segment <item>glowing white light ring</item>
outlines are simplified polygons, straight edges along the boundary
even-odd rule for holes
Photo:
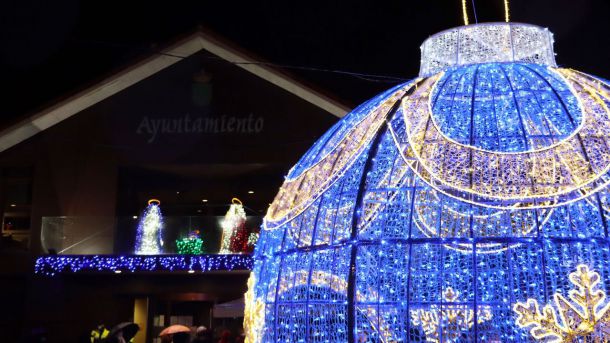
[[[336,142],[333,148],[324,155],[318,158],[318,160],[310,166],[306,168],[297,175],[292,177],[286,177],[285,181],[292,181],[298,178],[321,163],[323,161],[338,149],[338,148],[349,136],[349,132],[354,130],[358,126],[364,122],[368,118],[369,113],[373,113],[378,110],[385,104],[387,100],[380,100],[378,105],[371,110],[365,115],[363,115],[361,119],[354,123],[352,125],[342,139]],[[413,80],[408,84],[404,87],[402,87],[392,94],[387,96],[387,98],[391,98],[401,91],[406,90],[414,84],[420,81],[421,77]],[[289,170],[288,175],[292,174],[293,169],[298,165],[295,165]],[[332,139],[332,135],[328,140]],[[325,149],[322,146],[321,150]]]
[[[374,222],[378,215],[386,205],[381,203],[376,203],[373,209],[369,210],[369,214],[366,214],[365,218],[358,228],[359,235],[367,232],[372,222]],[[396,188],[396,189],[387,201],[389,204],[393,202],[400,192],[402,187],[407,180],[403,179],[405,175],[411,168],[405,160],[405,166],[404,170],[396,180],[400,180],[394,184],[387,186],[390,188]],[[459,216],[472,216],[473,218],[482,219],[502,215],[505,211],[497,209],[494,213],[487,215],[464,214],[448,207],[447,210]],[[388,172],[380,182],[382,182],[390,176],[391,172]],[[292,234],[293,240],[301,242],[297,240],[294,234]],[[437,193],[433,195],[438,199]]]
[[[436,232],[436,228],[430,227],[422,217],[424,217],[419,210],[418,202],[414,204],[413,222],[421,233],[425,235],[428,238],[435,238],[440,237],[440,233]],[[502,243],[477,243],[477,254],[495,254],[520,245],[521,243],[506,244]],[[452,243],[450,244],[443,244],[446,248],[464,253],[472,253],[473,244],[469,243]],[[542,221],[538,226],[537,222],[530,226],[529,230],[519,233],[524,237],[530,233],[537,227],[543,227],[549,221],[554,210],[553,208],[547,210]],[[515,211],[499,211],[493,214],[494,216],[503,212],[508,212],[509,215],[516,215],[525,210],[517,210]],[[455,215],[470,216],[469,214],[463,214],[455,210]],[[443,211],[449,209],[449,207],[443,207]],[[485,237],[493,238],[493,236],[487,236]],[[431,194],[437,197],[437,194]],[[481,219],[485,218],[483,215]]]
[[[547,198],[564,195],[577,191],[577,188],[567,189],[551,193],[537,195],[533,195],[526,197],[522,194],[511,196],[498,195],[492,191],[488,194],[459,186],[457,186],[450,182],[436,176],[429,166],[424,163],[419,152],[412,148],[415,139],[414,134],[408,129],[412,126],[407,118],[408,109],[405,104],[410,97],[404,97],[402,103],[403,118],[407,129],[405,130],[407,138],[407,147],[418,161],[420,166],[429,174],[431,178],[451,189],[473,195],[478,197],[509,201],[523,201],[528,199],[541,201]],[[593,177],[591,177],[585,182],[578,184],[578,190],[586,187],[593,183],[598,181],[607,176],[606,174],[610,171],[610,163],[608,163],[601,172],[597,174],[593,173]],[[610,111],[603,101],[597,95],[593,93],[595,91],[584,85],[583,89],[588,92],[605,111],[606,116],[610,116]],[[436,79],[430,78],[428,81],[437,82],[439,75],[436,75]],[[430,96],[429,88],[423,91],[428,93],[422,97]],[[569,175],[574,178],[578,176],[575,172]],[[491,155],[508,155],[505,153],[495,153]],[[415,101],[415,106],[422,100],[418,98]],[[414,144],[417,146],[424,146],[421,144]],[[420,136],[426,134],[420,132]],[[430,111],[427,116],[431,116]],[[560,154],[554,154],[556,157]],[[564,165],[567,170],[569,168]],[[584,121],[588,120],[585,117]],[[583,155],[583,152],[578,153]],[[606,147],[609,151],[610,155],[610,150]],[[502,162],[498,160],[498,163]]]
[[[361,152],[365,150],[369,142],[372,137],[368,137],[368,139],[364,139],[350,154],[351,155],[345,158],[346,162],[339,171],[338,173],[327,175],[327,178],[323,181],[332,180],[332,182],[327,182],[318,189],[313,192],[319,194],[315,197],[304,198],[305,202],[291,207],[291,209],[283,210],[286,212],[296,212],[291,218],[301,213],[307,208],[327,189],[340,178],[338,177],[333,177],[339,174],[344,174],[354,163]],[[280,210],[275,208],[281,200],[287,200],[282,198],[282,191],[287,185],[301,182],[301,186],[305,178],[310,176],[310,174],[316,171],[314,170],[302,174],[297,178],[292,180],[288,180],[283,184],[277,197],[269,208],[266,217],[268,221],[277,221],[287,216],[286,214],[274,215],[271,213]],[[372,118],[368,115],[366,119],[373,119],[371,125],[372,128],[365,130],[371,133],[375,133],[383,121],[379,118]],[[296,200],[299,195],[290,193],[289,196]],[[342,148],[345,143],[344,143],[337,145]],[[302,207],[301,210],[294,211],[295,208],[299,208]],[[380,113],[373,112],[371,113],[376,114],[381,117]],[[354,131],[360,127],[356,126],[352,131]],[[300,188],[297,192],[301,192]]]
[[[494,22],[462,26],[442,31],[427,38],[421,46],[420,76],[427,77],[435,74],[450,67],[489,62],[522,62],[542,65],[557,66],[553,50],[553,39],[552,34],[548,29],[533,25],[518,23]]]
[[[487,203],[477,202],[457,196],[437,187],[424,178],[418,170],[416,165],[419,163],[405,156],[405,152],[401,147],[394,130],[390,125],[389,127],[394,143],[399,150],[401,158],[408,164],[411,169],[421,181],[438,192],[452,198],[466,203],[483,207],[501,210],[535,209],[545,209],[568,205],[586,198],[607,187],[610,186],[610,178],[608,179],[602,184],[592,189],[588,195],[579,190],[584,195],[560,203],[555,199],[550,199],[545,202],[549,204],[545,204],[532,205],[528,203],[518,202],[513,203],[510,205],[491,205]]]
[[[479,147],[461,143],[445,134],[437,121],[432,108],[432,101],[428,101],[428,110],[430,114],[430,121],[443,139],[461,147],[482,152],[489,154],[506,155],[518,155],[542,152],[553,149],[576,136],[584,126],[586,113],[584,105],[580,97],[574,95],[578,93],[563,75],[556,71],[557,68],[545,67],[551,72],[563,80],[576,99],[578,104],[578,108],[581,112],[581,116],[579,124],[570,134],[561,140],[544,147],[535,149],[511,152],[512,151],[496,151],[485,149]],[[438,77],[431,89],[429,94],[435,94],[438,84],[442,79],[444,72],[433,77]]]
[[[345,154],[348,156],[337,157],[345,161],[341,167],[333,165],[333,169],[329,171],[327,175],[317,176],[318,170],[313,169],[301,174],[295,179],[285,181],[273,202],[269,208],[265,217],[263,225],[264,229],[271,229],[290,221],[310,207],[319,197],[347,172],[357,159],[357,158],[369,145],[371,141],[381,126],[384,122],[386,117],[393,106],[415,82],[415,81],[402,87],[386,99],[377,109],[366,116],[360,124],[364,125],[366,120],[370,121],[370,125],[364,129],[359,125],[353,126],[350,132],[353,132],[359,129],[363,131],[364,138],[359,141],[357,146],[347,151],[343,150],[336,152],[339,154]],[[313,185],[312,190],[307,190],[311,195],[306,197],[299,193],[305,192],[301,188],[308,177],[316,177],[321,180],[320,184]],[[295,185],[299,188],[293,192],[287,192],[291,185]],[[282,204],[283,201],[288,201],[287,197],[291,198],[291,204],[287,205]],[[336,146],[343,147],[346,141]],[[346,137],[352,136],[348,133]],[[324,160],[319,161],[321,164]]]

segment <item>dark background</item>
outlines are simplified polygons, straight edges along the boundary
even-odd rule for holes
[[[251,1],[143,1],[11,0],[0,4],[0,64],[3,88],[0,128],[5,127],[19,118],[93,83],[136,60],[153,53],[175,39],[201,27],[210,29],[270,62],[282,65],[346,71],[389,76],[408,79],[416,76],[419,68],[419,46],[426,37],[446,28],[462,25],[461,0],[420,1],[408,0],[378,1],[285,1],[273,0]],[[610,55],[610,39],[607,19],[610,13],[610,0],[511,0],[511,20],[549,27],[555,34],[559,64],[604,77],[610,77],[607,65]],[[359,77],[334,72],[289,68],[290,72],[354,105],[397,83],[396,79]],[[503,0],[477,0],[476,4],[479,21],[503,21]],[[468,0],[473,23],[472,0]]]

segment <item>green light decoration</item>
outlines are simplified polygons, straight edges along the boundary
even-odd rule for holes
[[[176,240],[176,250],[178,254],[187,255],[198,255],[204,253],[203,244],[203,240],[199,236],[199,230],[196,230],[188,235],[188,236],[181,239]]]

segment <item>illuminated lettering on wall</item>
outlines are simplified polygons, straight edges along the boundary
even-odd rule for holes
[[[194,134],[236,134],[245,135],[258,134],[262,132],[264,128],[264,118],[259,116],[256,118],[252,112],[246,116],[230,116],[224,115],[212,117],[204,116],[191,117],[188,113],[179,118],[171,117],[156,117],[144,116],[140,122],[136,130],[136,134],[141,135],[145,135],[147,139],[147,143],[154,143],[161,135]]]

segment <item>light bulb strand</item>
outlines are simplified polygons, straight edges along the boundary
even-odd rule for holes
[[[463,15],[464,25],[469,25],[469,20],[467,10],[467,0],[462,0],[462,9]]]

